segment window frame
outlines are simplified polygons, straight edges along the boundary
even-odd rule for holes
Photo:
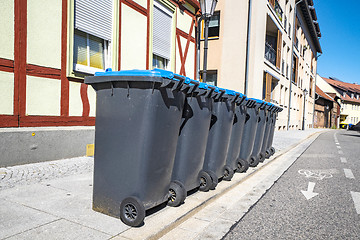
[[[219,32],[218,36],[210,37],[209,35],[208,40],[215,40],[220,38],[220,32],[221,18],[221,14],[220,12],[222,11],[215,11],[213,15],[213,16],[217,15],[219,16],[218,25]],[[200,40],[203,41],[205,40],[204,34],[205,30],[205,23],[203,19],[201,22],[201,29]]]

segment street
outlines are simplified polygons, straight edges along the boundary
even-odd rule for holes
[[[223,239],[358,239],[360,235],[360,160],[360,133],[355,131],[342,131],[331,131],[321,134],[273,186],[233,228]]]

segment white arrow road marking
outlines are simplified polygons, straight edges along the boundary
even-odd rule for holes
[[[341,162],[343,163],[347,163],[347,161],[345,157],[340,157]]]
[[[351,190],[351,193],[354,203],[357,214],[360,214],[360,193],[358,192],[352,192]]]
[[[340,154],[344,154],[342,150],[339,150],[338,153]]]
[[[315,183],[313,182],[309,182],[308,186],[308,190],[306,191],[301,190],[302,193],[306,198],[308,200],[318,195],[320,193],[315,193],[313,192],[315,185]]]
[[[346,178],[355,179],[355,178],[351,170],[352,169],[343,169],[345,174]]]

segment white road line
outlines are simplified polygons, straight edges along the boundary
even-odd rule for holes
[[[351,193],[354,203],[357,214],[360,214],[360,193],[358,192],[352,192],[351,190]]]
[[[338,154],[344,154],[342,150],[340,150],[339,149]]]
[[[338,145],[339,145],[339,142],[334,142]]]
[[[340,157],[341,162],[343,163],[347,163],[347,161],[345,157]]]
[[[352,169],[343,169],[345,174],[346,178],[352,179],[356,179],[355,178],[351,170]]]
[[[341,149],[341,146],[337,146],[338,149]]]

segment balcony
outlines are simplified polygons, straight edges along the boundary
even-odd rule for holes
[[[278,0],[275,0],[275,5],[274,9],[276,13],[276,14],[282,23],[282,21],[283,11],[280,6]]]
[[[271,46],[271,45],[266,42],[265,43],[265,58],[269,61],[274,65],[276,65],[276,52]]]

